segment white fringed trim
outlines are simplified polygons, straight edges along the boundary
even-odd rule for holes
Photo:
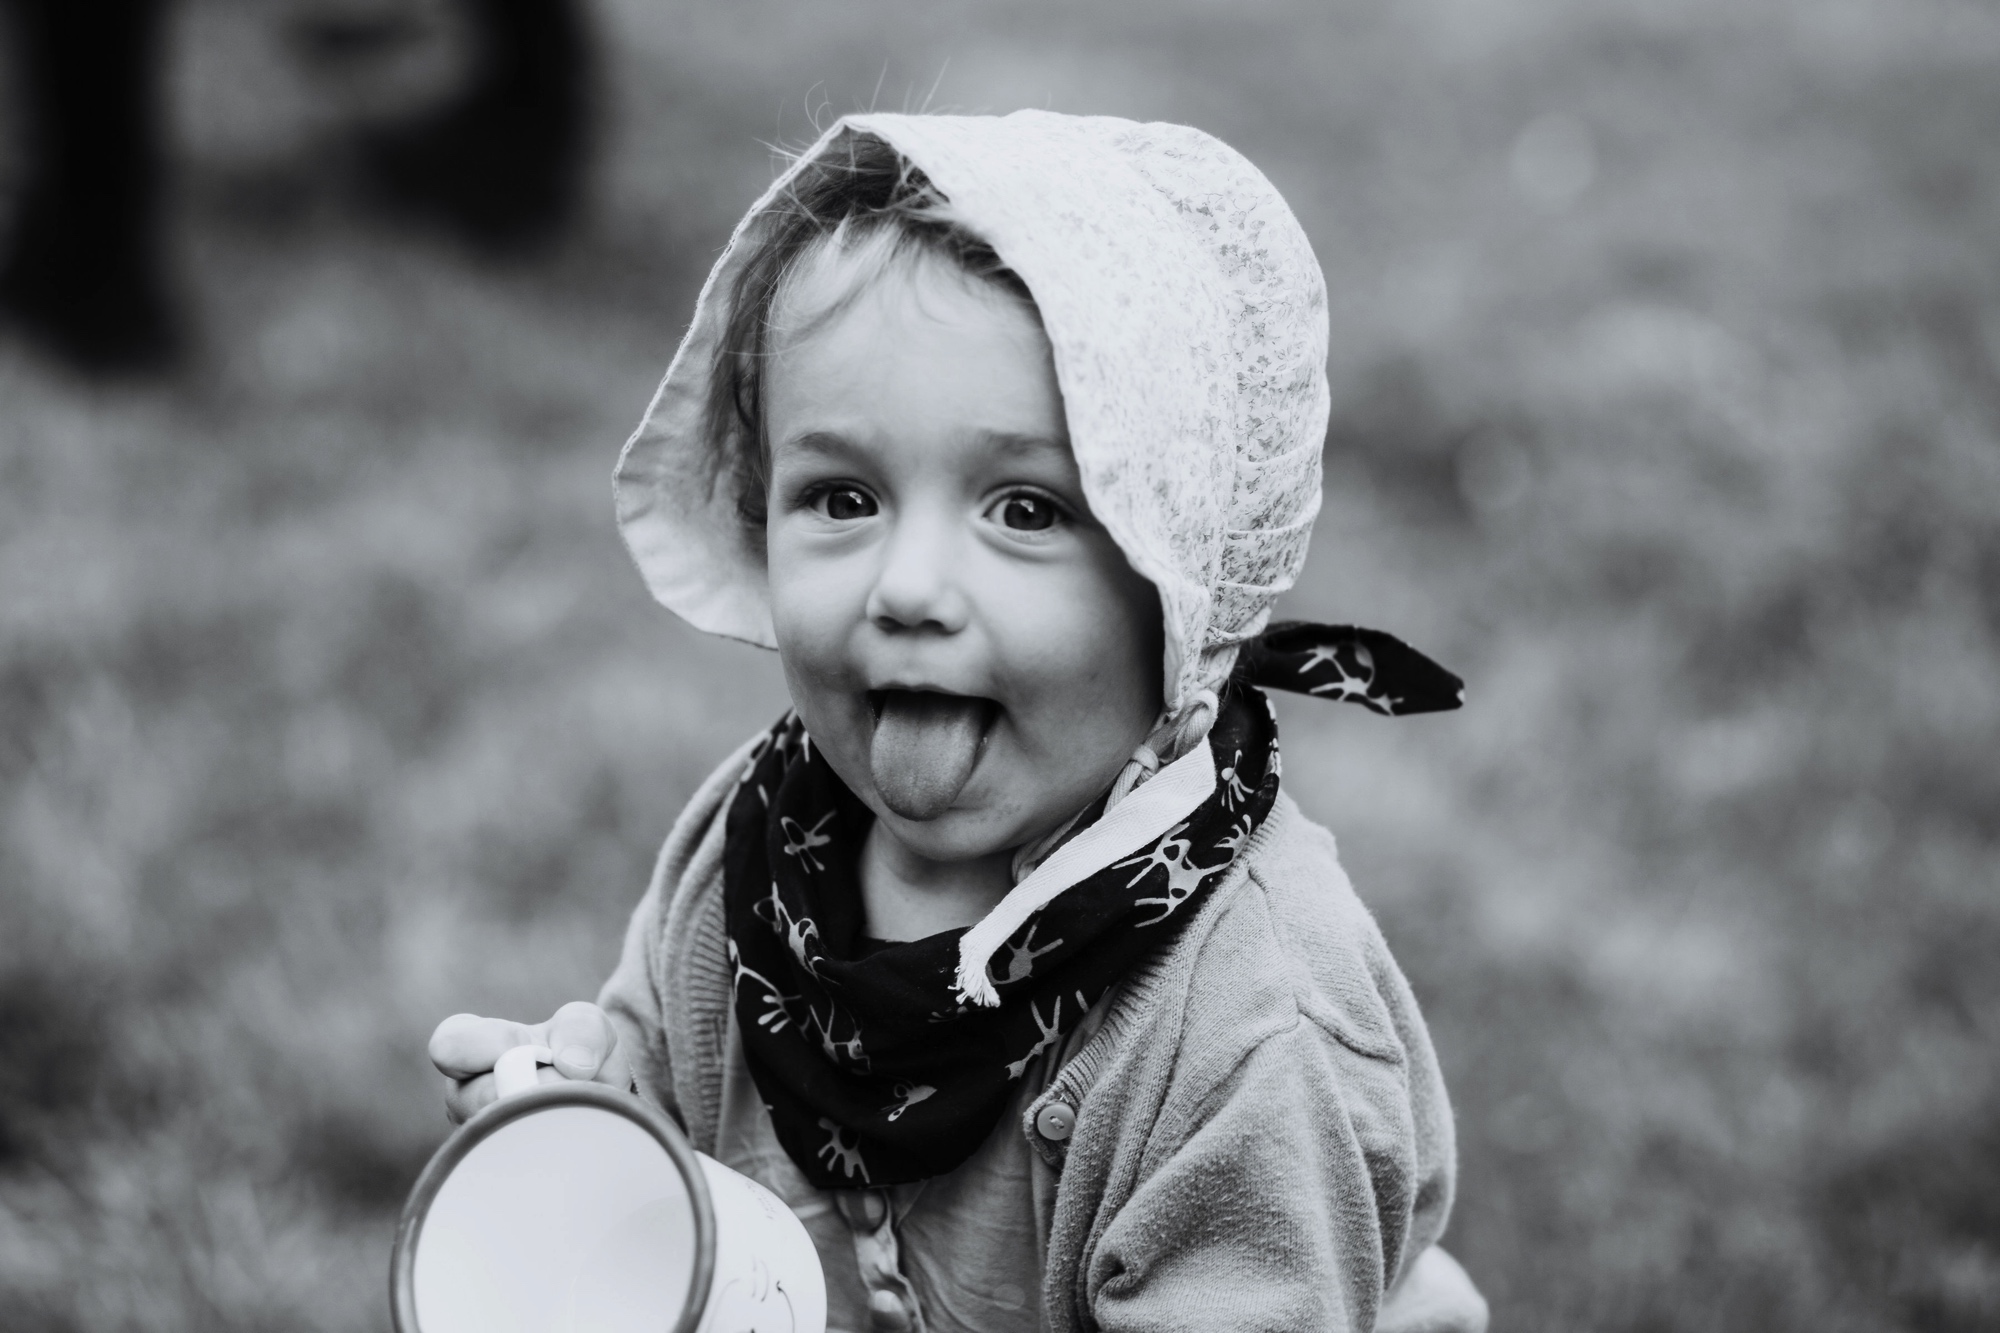
[[[1069,888],[1158,839],[1191,814],[1215,790],[1216,774],[1211,747],[1203,739],[1136,789],[1091,826],[1063,844],[962,937],[956,983],[958,1002],[997,1008],[1000,999],[987,970],[992,956],[1032,915]]]

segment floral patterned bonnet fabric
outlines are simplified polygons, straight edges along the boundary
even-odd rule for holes
[[[1243,156],[1190,127],[1026,111],[1003,117],[864,115],[840,120],[799,160],[805,163],[857,133],[888,141],[951,202],[954,217],[991,246],[1031,293],[1051,345],[1071,443],[1092,514],[1160,594],[1166,638],[1163,724],[1113,787],[1032,861],[1003,901],[973,928],[891,945],[865,939],[856,866],[873,814],[843,785],[790,714],[759,742],[726,817],[725,904],[743,1053],[788,1155],[820,1187],[898,1184],[952,1170],[990,1134],[1018,1081],[1112,987],[1181,928],[1264,822],[1280,784],[1276,729],[1259,686],[1348,700],[1389,716],[1458,707],[1459,679],[1388,634],[1351,626],[1268,625],[1271,604],[1297,577],[1320,502],[1320,460],[1328,414],[1325,284],[1304,233],[1275,189]],[[704,408],[733,283],[789,184],[789,171],[750,209],[706,283],[691,327],[616,472],[620,529],[654,597],[700,629],[774,648],[760,535],[746,531],[730,486],[718,482]]]

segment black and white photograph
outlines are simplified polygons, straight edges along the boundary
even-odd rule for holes
[[[2000,4],[1957,0],[0,0],[0,1329],[22,1333],[1983,1333],[2000,1329]]]

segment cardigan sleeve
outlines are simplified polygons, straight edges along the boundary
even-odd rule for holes
[[[1089,1261],[1090,1313],[1103,1333],[1163,1333],[1167,1330],[1372,1330],[1390,1262],[1405,1237],[1384,1235],[1383,1217],[1406,1218],[1417,1156],[1402,1063],[1358,1054],[1303,1019],[1255,1046],[1187,1121],[1192,1128],[1178,1144],[1155,1141],[1145,1178],[1104,1228]]]
[[[674,1092],[672,1059],[667,1038],[659,952],[664,933],[665,903],[669,895],[664,854],[649,886],[628,922],[618,964],[601,989],[597,1002],[613,1026],[633,1070],[635,1090],[682,1120]]]
[[[697,929],[720,903],[723,818],[750,756],[763,733],[740,746],[707,777],[683,809],[659,854],[647,889],[628,922],[619,962],[601,989],[597,1002],[611,1022],[632,1066],[637,1092],[673,1114],[687,1129],[694,1106],[684,1107],[676,1081],[675,1032],[680,1033],[683,1081],[699,1064],[699,1052],[690,1048],[690,1032],[699,1026],[689,1008],[717,1009],[727,1003],[729,970],[711,930]],[[688,953],[714,944],[717,957],[691,961]],[[708,1026],[719,1030],[719,1019],[712,1015]]]

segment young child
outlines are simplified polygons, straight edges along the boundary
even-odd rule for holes
[[[1322,830],[1281,791],[1275,722],[1258,684],[1359,702],[1383,714],[1456,707],[1458,680],[1385,634],[1308,624],[1266,629],[1271,601],[1296,578],[1317,508],[1327,410],[1325,289],[1307,240],[1269,181],[1222,143],[1189,128],[1023,111],[1003,118],[866,115],[839,122],[755,204],[706,284],[690,331],[618,469],[618,517],[655,598],[702,629],[778,649],[796,710],[721,765],[675,824],[598,1005],[572,1004],[538,1027],[459,1015],[432,1038],[455,1119],[490,1101],[492,1061],[510,1045],[548,1043],[562,1076],[630,1086],[675,1114],[697,1147],[773,1189],[805,1220],[824,1261],[833,1329],[952,1330],[1483,1328],[1485,1305],[1437,1242],[1452,1202],[1454,1134],[1444,1088],[1417,1004]]]

